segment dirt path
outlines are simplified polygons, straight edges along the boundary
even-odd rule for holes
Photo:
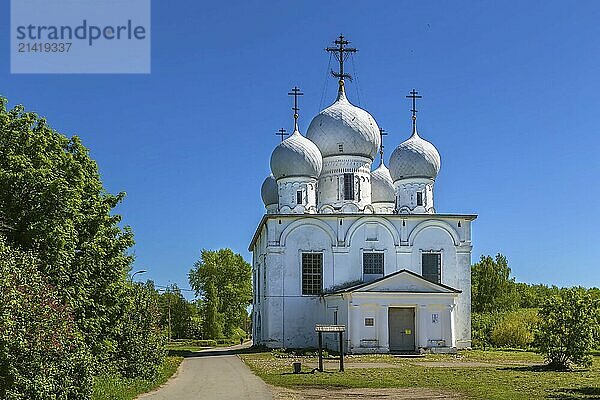
[[[277,387],[271,387],[275,400],[328,400],[332,399],[341,400],[402,400],[406,399],[417,400],[457,400],[463,398],[459,395],[451,392],[428,389],[416,388],[387,388],[383,389],[361,388],[350,389],[328,388],[308,388],[300,390],[295,390]]]

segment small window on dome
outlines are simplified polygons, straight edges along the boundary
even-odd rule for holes
[[[422,192],[418,192],[416,193],[417,197],[416,202],[417,200],[417,206],[423,206],[423,194]]]
[[[343,147],[343,143],[338,143],[338,148],[340,153],[342,153],[344,151]]]
[[[298,204],[302,204],[303,202],[303,200],[302,191],[297,191],[296,203]]]

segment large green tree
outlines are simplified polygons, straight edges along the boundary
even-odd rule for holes
[[[472,278],[472,312],[498,312],[510,310],[516,308],[518,304],[514,278],[510,277],[511,270],[508,265],[506,257],[501,254],[497,254],[495,259],[490,256],[482,256],[479,262],[473,265],[471,270]]]
[[[216,338],[233,335],[240,329],[245,329],[247,318],[247,308],[251,301],[252,296],[251,277],[251,266],[245,261],[241,255],[235,253],[229,249],[223,249],[216,251],[202,250],[200,260],[195,263],[188,276],[191,287],[196,291],[196,295],[202,299],[203,319],[203,332],[207,338]]]
[[[167,287],[164,292],[160,295],[161,321],[161,326],[166,327],[171,340],[172,339],[194,338],[198,331],[195,325],[198,313],[197,304],[189,302],[185,299],[177,285],[174,284]]]
[[[77,136],[68,138],[48,126],[45,119],[32,112],[26,112],[23,106],[17,106],[10,110],[6,108],[6,99],[0,97],[0,219],[8,228],[7,241],[13,247],[34,253],[39,260],[38,270],[60,295],[63,302],[71,307],[77,327],[97,361],[95,366],[108,365],[117,358],[119,344],[128,307],[129,283],[127,277],[133,259],[128,250],[134,243],[131,229],[120,226],[121,217],[112,212],[125,194],[112,195],[106,191],[101,181],[97,165]]]

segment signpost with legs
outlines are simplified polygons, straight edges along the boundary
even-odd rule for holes
[[[343,333],[346,329],[345,325],[316,325],[314,330],[318,333],[319,359],[319,366],[318,370],[323,373],[323,361],[322,352],[323,348],[322,341],[322,333],[339,333],[339,355],[340,366],[339,368],[340,372],[344,372],[344,364]]]

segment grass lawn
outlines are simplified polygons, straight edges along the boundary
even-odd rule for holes
[[[313,387],[378,388],[421,388],[450,390],[472,399],[600,399],[600,356],[595,356],[593,366],[588,370],[581,369],[570,372],[558,372],[545,370],[539,366],[543,361],[541,357],[531,352],[491,351],[460,351],[457,355],[429,355],[419,358],[404,358],[385,355],[351,356],[345,359],[346,371],[342,373],[336,371],[337,364],[328,364],[324,373],[308,373],[318,362],[316,357],[289,357],[276,352],[266,352],[243,354],[242,359],[252,370],[266,382],[273,385],[297,389]],[[291,374],[293,361],[300,361],[303,365],[303,374]]]
[[[158,375],[155,379],[150,381],[142,379],[125,379],[115,376],[102,375],[95,378],[92,399],[95,400],[130,400],[134,399],[140,394],[151,391],[166,382],[176,371],[183,359],[182,357],[178,357],[168,356],[161,367]]]

